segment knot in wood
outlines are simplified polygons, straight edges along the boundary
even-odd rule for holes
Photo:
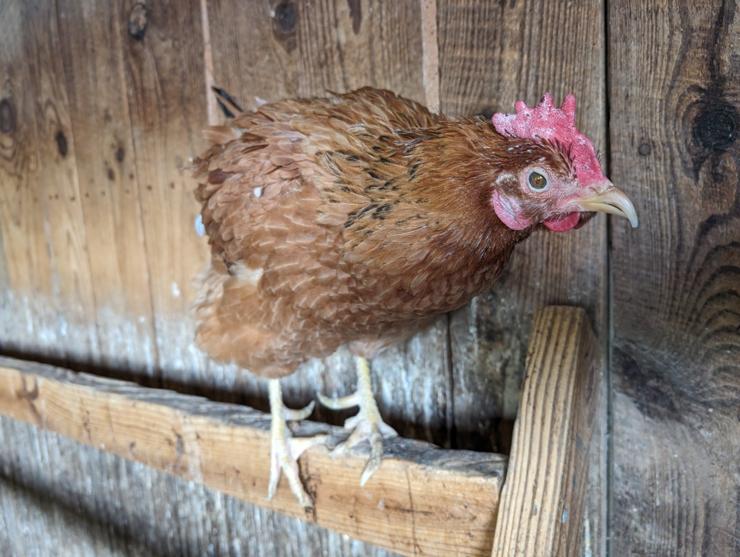
[[[66,136],[62,130],[58,130],[54,137],[59,155],[63,158],[67,156],[68,150],[68,144]]]
[[[8,134],[14,132],[16,128],[16,110],[10,99],[7,98],[0,100],[0,132]]]
[[[694,121],[693,130],[693,136],[696,142],[709,151],[724,152],[734,143],[737,135],[738,114],[735,107],[723,100],[718,100],[712,105],[706,107],[698,113]]]
[[[137,2],[132,8],[129,14],[128,23],[128,32],[131,37],[140,42],[144,37],[148,24],[148,11],[145,2]]]
[[[275,7],[273,18],[277,29],[280,33],[287,34],[292,33],[296,28],[298,17],[298,13],[295,4],[290,1],[283,1]]]

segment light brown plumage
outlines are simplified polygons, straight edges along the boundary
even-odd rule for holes
[[[214,359],[233,362],[264,377],[286,376],[308,357],[328,355],[347,342],[355,353],[367,356],[412,334],[441,313],[455,309],[490,286],[507,261],[515,244],[525,238],[530,230],[513,231],[502,223],[491,208],[491,188],[517,189],[516,173],[535,162],[566,180],[574,174],[567,154],[551,143],[501,136],[483,119],[455,120],[429,113],[423,106],[382,90],[367,88],[322,99],[285,100],[237,116],[230,126],[216,126],[206,132],[213,146],[195,162],[198,200],[203,203],[202,218],[212,247],[212,265],[204,278],[197,308],[197,341]],[[548,206],[544,203],[524,205],[529,217],[541,221]]]

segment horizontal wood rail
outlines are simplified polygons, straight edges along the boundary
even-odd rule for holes
[[[217,403],[201,398],[71,371],[31,362],[0,357],[0,413],[104,450],[207,486],[243,500],[290,515],[406,555],[487,555],[490,551],[506,458],[496,454],[443,450],[426,443],[400,439],[385,440],[386,455],[381,467],[363,489],[358,483],[367,455],[362,450],[334,459],[323,446],[310,449],[300,460],[303,478],[315,501],[315,510],[308,514],[298,505],[284,480],[272,502],[266,499],[269,471],[270,415],[239,405]],[[322,431],[337,434],[340,429],[306,421],[295,430],[298,436]]]

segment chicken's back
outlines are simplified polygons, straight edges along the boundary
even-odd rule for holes
[[[350,213],[367,204],[366,196],[349,191],[361,177],[353,175],[352,163],[364,153],[383,154],[395,142],[394,130],[426,127],[436,118],[420,105],[401,98],[389,92],[366,88],[346,95],[334,95],[327,99],[289,100],[264,105],[257,111],[240,114],[229,126],[215,126],[205,132],[212,145],[195,163],[195,175],[200,182],[195,195],[202,204],[202,217],[212,251],[211,266],[202,277],[196,311],[198,344],[214,359],[235,363],[260,375],[276,377],[290,373],[307,357],[328,355],[345,342],[356,340],[367,316],[357,295],[359,278],[343,261],[343,227]],[[412,327],[388,328],[388,343],[395,335],[411,333]],[[334,170],[346,172],[346,183],[338,185]]]

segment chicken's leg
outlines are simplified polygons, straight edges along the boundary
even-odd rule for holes
[[[297,410],[288,409],[283,404],[280,384],[278,379],[271,379],[269,383],[269,396],[271,415],[271,453],[270,476],[268,491],[268,500],[273,498],[282,472],[286,477],[293,493],[304,508],[313,508],[313,501],[303,488],[298,469],[297,460],[305,450],[314,445],[324,443],[327,435],[320,435],[309,437],[293,438],[285,420],[302,420],[308,417],[312,412],[314,405],[313,401],[303,409]]]
[[[373,395],[369,364],[366,358],[357,357],[356,362],[358,383],[356,392],[348,396],[337,398],[329,398],[319,392],[318,397],[322,405],[335,410],[346,409],[355,406],[359,406],[359,413],[345,421],[344,428],[352,431],[349,437],[334,449],[334,453],[340,454],[366,440],[370,443],[370,456],[361,476],[360,485],[363,486],[379,467],[381,463],[383,452],[383,446],[382,439],[397,436],[396,431],[385,423],[381,417]]]

